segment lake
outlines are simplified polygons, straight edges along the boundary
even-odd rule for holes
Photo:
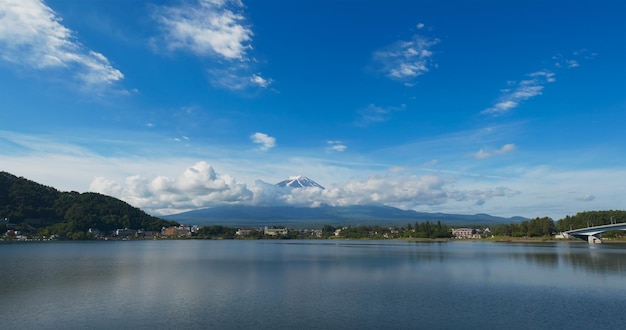
[[[253,241],[231,240],[162,240],[154,241],[53,242],[0,244],[0,329],[64,328],[145,329],[383,329],[584,329],[588,328],[623,329],[626,324],[626,245],[555,242],[537,243],[505,243],[462,241],[437,242],[319,240],[267,240]]]

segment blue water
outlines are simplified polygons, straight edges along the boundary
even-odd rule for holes
[[[305,240],[227,241],[194,240],[183,241],[51,242],[0,245],[0,329],[67,328],[166,329],[197,328],[220,329],[434,329],[582,329],[586,328],[623,329],[626,324],[626,245],[608,244],[591,246],[585,243],[540,243],[434,242]]]

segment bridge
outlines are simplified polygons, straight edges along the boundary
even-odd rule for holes
[[[615,224],[603,225],[598,226],[594,226],[586,228],[571,230],[564,232],[561,235],[565,238],[573,237],[585,240],[586,239],[590,244],[597,243],[602,243],[601,239],[597,235],[604,232],[613,231],[619,230],[626,231],[626,223],[619,223]]]

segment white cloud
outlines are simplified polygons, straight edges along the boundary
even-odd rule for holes
[[[265,88],[269,86],[272,82],[272,80],[270,79],[266,79],[259,75],[255,74],[254,73],[250,79],[252,83],[260,87]]]
[[[238,182],[229,176],[216,173],[212,166],[205,162],[198,162],[183,172],[179,177],[174,179],[164,176],[157,176],[153,178],[149,178],[138,175],[128,176],[123,183],[102,177],[95,178],[90,185],[90,191],[106,194],[122,199],[132,205],[143,209],[154,214],[169,214],[228,203],[236,203],[252,199],[252,192],[243,184]]]
[[[513,144],[504,144],[500,149],[495,151],[496,154],[503,154],[508,153],[516,149],[516,146]]]
[[[513,86],[513,88],[504,89],[498,101],[491,107],[481,111],[481,114],[501,115],[519,106],[524,101],[535,97],[542,94],[545,84],[555,82],[555,74],[549,71],[538,71],[526,75],[531,79],[526,79],[519,82],[508,82],[508,84]]]
[[[314,188],[296,189],[285,189],[259,180],[251,189],[254,193],[253,203],[259,205],[288,205],[313,207],[325,204],[335,206],[366,205],[388,205],[408,209],[412,209],[425,205],[432,206],[445,204],[451,201],[468,201],[481,206],[494,197],[511,197],[520,193],[504,187],[491,188],[482,190],[478,189],[464,190],[453,187],[451,181],[437,175],[418,176],[405,174],[401,171],[392,171],[387,175],[370,177],[364,180],[354,180],[342,183],[341,185],[325,189]]]
[[[200,57],[213,59],[215,63],[207,70],[213,86],[237,91],[253,87],[268,88],[273,81],[258,74],[253,74],[255,60],[251,59],[249,53],[253,48],[252,43],[253,31],[247,23],[243,13],[244,5],[240,0],[198,0],[193,2],[185,2],[179,6],[170,6],[158,7],[154,14],[154,18],[160,23],[163,34],[161,41],[166,49],[173,51],[186,51]]]
[[[264,133],[259,132],[255,132],[257,133],[252,134],[250,138],[255,143],[260,144],[260,149],[264,151],[266,151],[276,146],[276,139]]]
[[[401,171],[391,171],[384,175],[376,175],[363,180],[351,180],[327,189],[313,188],[292,189],[284,188],[259,180],[251,187],[239,182],[229,175],[217,173],[212,166],[205,162],[201,161],[188,168],[176,178],[160,175],[150,177],[139,175],[131,175],[122,180],[115,180],[104,177],[95,177],[90,186],[90,190],[119,198],[152,214],[172,214],[189,210],[227,204],[268,205],[284,205],[314,207],[324,204],[336,206],[363,205],[388,205],[406,208],[414,208],[424,205],[432,206],[445,204],[451,201],[467,201],[481,206],[494,197],[511,197],[519,193],[504,187],[465,190],[453,187],[453,181],[438,175],[417,176]]]
[[[491,107],[480,112],[483,114],[502,115],[519,106],[522,102],[542,94],[545,85],[556,81],[554,72],[544,70],[526,74],[530,79],[523,80],[517,83],[513,81],[508,83],[514,87],[502,90],[502,94],[496,103]],[[553,58],[555,67],[561,69],[565,68],[569,69],[579,67],[581,63],[576,59],[569,59],[560,54],[551,57]],[[583,57],[585,59],[589,59],[594,58],[597,54],[593,53],[592,56],[588,56],[588,51],[584,49],[573,52],[573,56],[577,58]]]
[[[113,143],[120,143],[137,152],[131,156],[105,156],[89,149],[45,136],[26,136],[6,131],[0,131],[0,149],[2,170],[65,191],[73,190],[83,192],[92,186],[92,190],[120,198],[153,214],[168,214],[227,203],[316,206],[323,203],[332,205],[381,204],[427,212],[441,212],[461,214],[485,213],[503,216],[519,215],[528,217],[547,216],[557,219],[583,211],[619,208],[626,193],[626,186],[614,184],[626,175],[626,170],[619,167],[577,168],[538,166],[463,168],[463,164],[454,163],[442,153],[436,170],[416,168],[421,157],[381,164],[370,160],[392,155],[384,152],[373,156],[359,156],[348,162],[316,158],[297,157],[282,153],[251,153],[247,150],[216,148],[193,156],[166,148],[161,140],[157,143],[140,142],[135,135]],[[297,172],[304,174],[328,188],[324,191],[311,189],[289,191],[258,180],[277,182]],[[445,138],[430,148],[423,143],[412,149],[402,149],[402,154],[418,154],[434,156],[441,146],[455,145],[472,139],[466,134],[461,137]],[[569,157],[577,160],[580,154],[591,154],[594,150],[578,150]],[[503,153],[513,150],[512,146],[505,145],[496,150]],[[199,157],[211,160],[211,166],[207,162],[197,161]],[[227,169],[227,173],[220,173],[217,169]]]
[[[250,28],[245,25],[245,17],[239,12],[244,5],[239,1],[215,1],[199,0],[195,5],[185,4],[178,7],[161,7],[157,13],[157,20],[161,23],[165,34],[164,39],[167,47],[172,50],[180,49],[190,51],[199,56],[211,56],[215,55],[221,58],[229,60],[246,60],[246,51],[252,48],[250,43],[253,34]]]
[[[112,66],[107,58],[100,53],[87,49],[77,41],[72,31],[61,24],[61,20],[52,9],[39,0],[3,0],[0,6],[0,58],[5,61],[38,70],[64,70],[71,71],[79,79],[89,85],[109,84],[123,79],[124,75],[117,69]]]
[[[517,147],[513,144],[505,144],[499,149],[492,151],[487,151],[483,149],[481,149],[477,152],[473,156],[478,159],[482,159],[490,157],[494,155],[499,155],[508,153],[514,151]]]
[[[415,78],[428,72],[433,65],[432,60],[433,52],[430,50],[441,40],[416,34],[409,41],[398,41],[382,50],[378,51],[374,53],[374,58],[381,66],[386,75],[392,79],[406,82],[410,82]],[[422,29],[424,24],[418,25],[418,29]]]
[[[91,166],[81,157],[74,157],[37,159],[29,158],[18,164],[10,158],[9,163],[21,169],[13,174],[23,175],[30,179],[39,179],[28,173],[39,173],[42,169],[31,165],[45,162],[53,170],[43,176],[50,179],[72,164],[72,171],[66,174],[73,181],[78,173],[83,180],[93,173],[109,173],[91,180],[90,191],[99,192],[119,198],[152,214],[171,214],[199,208],[228,204],[318,206],[322,204],[337,205],[374,204],[391,206],[428,212],[442,212],[462,214],[485,213],[504,216],[520,215],[528,217],[549,216],[558,219],[566,215],[592,209],[615,209],[620,202],[619,196],[626,192],[624,187],[606,191],[601,198],[581,193],[572,199],[571,192],[592,189],[606,190],[616,178],[625,175],[623,170],[566,171],[546,168],[532,168],[515,170],[520,174],[513,177],[499,179],[495,184],[491,184],[492,179],[477,181],[476,177],[434,174],[420,176],[411,174],[410,170],[400,171],[393,170],[381,175],[374,175],[364,179],[351,179],[330,185],[322,181],[328,188],[286,189],[258,180],[251,186],[242,183],[230,175],[219,173],[207,162],[198,162],[180,174],[146,174],[145,168],[149,168],[153,161],[144,160],[93,158]],[[120,177],[114,172],[119,170],[121,162],[124,169],[139,173]],[[162,165],[171,167],[176,164],[160,164],[156,173],[169,170]],[[317,181],[321,175],[309,168],[312,178]],[[68,178],[58,177],[66,183]],[[41,181],[54,186],[54,182]]]
[[[347,146],[340,141],[335,141],[329,140],[331,141],[327,141],[328,149],[332,150],[333,151],[342,152],[346,150],[347,148]]]

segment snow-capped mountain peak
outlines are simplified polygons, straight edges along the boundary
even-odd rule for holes
[[[298,175],[296,176],[291,176],[286,180],[280,182],[276,184],[277,186],[284,187],[301,188],[314,187],[322,189],[326,189],[316,182],[302,175]]]

